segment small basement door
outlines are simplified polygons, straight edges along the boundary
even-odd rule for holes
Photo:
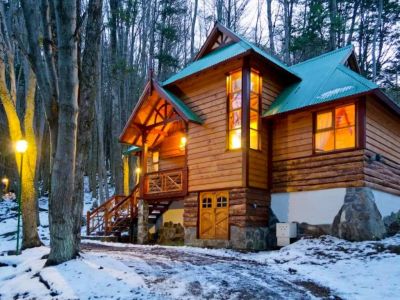
[[[200,239],[229,239],[229,193],[226,191],[219,191],[217,192],[208,192],[200,193]]]

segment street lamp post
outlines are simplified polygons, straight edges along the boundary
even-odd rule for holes
[[[17,232],[17,237],[16,254],[18,255],[20,252],[19,245],[21,218],[21,210],[22,200],[21,202],[22,194],[22,182],[23,162],[24,154],[27,150],[28,144],[26,140],[18,140],[16,143],[16,152],[21,154],[20,162],[19,181],[18,203],[18,211]]]

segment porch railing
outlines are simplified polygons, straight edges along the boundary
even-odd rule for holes
[[[153,172],[145,174],[145,189],[144,193],[146,197],[150,197],[158,195],[173,194],[185,194],[187,190],[187,169],[183,168],[178,169],[174,169],[156,172]]]
[[[128,223],[136,217],[137,213],[137,204],[139,188],[136,185],[131,194],[127,196],[118,195],[114,196],[97,208],[95,210],[87,212],[87,235],[97,234],[106,235],[117,232],[129,227]]]

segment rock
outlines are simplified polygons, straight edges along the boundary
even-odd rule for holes
[[[269,216],[268,222],[268,226],[269,230],[266,239],[267,237],[267,248],[272,249],[276,248],[277,247],[276,228],[276,224],[280,222],[272,210],[270,206],[269,208],[269,212],[268,216]]]
[[[386,230],[380,213],[376,206],[374,196],[370,188],[362,187],[358,188],[347,188],[344,203],[335,218],[332,225],[332,234],[340,238],[352,241],[377,240],[382,238],[386,235]]]
[[[393,213],[390,215],[383,218],[383,221],[387,231],[387,235],[390,236],[392,236],[398,233],[400,233],[400,209],[397,213]]]
[[[184,230],[183,226],[179,223],[175,224],[171,222],[165,222],[158,232],[159,237],[157,242],[159,243],[157,244],[170,245],[183,244],[184,238]]]
[[[331,226],[330,224],[326,225],[314,225],[306,223],[302,223],[298,224],[298,228],[299,236],[303,236],[316,238],[321,236],[323,235],[327,235],[331,234]]]

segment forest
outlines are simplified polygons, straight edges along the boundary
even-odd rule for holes
[[[119,136],[151,73],[160,82],[190,63],[216,22],[223,24],[289,65],[295,64],[334,49],[353,44],[362,74],[380,85],[388,95],[400,103],[400,3],[394,0],[113,0],[0,0],[0,176],[9,178],[11,189],[18,191],[19,170],[23,164],[22,187],[23,248],[35,247],[41,244],[37,231],[38,219],[37,198],[42,195],[49,196],[51,248],[47,264],[58,264],[77,256],[79,249],[85,175],[89,180],[89,188],[99,204],[109,198],[111,193],[121,194],[123,190],[123,151],[126,147],[118,142]],[[24,161],[14,149],[15,142],[21,138],[27,140],[28,146]],[[129,162],[133,174],[135,169],[135,160]]]

